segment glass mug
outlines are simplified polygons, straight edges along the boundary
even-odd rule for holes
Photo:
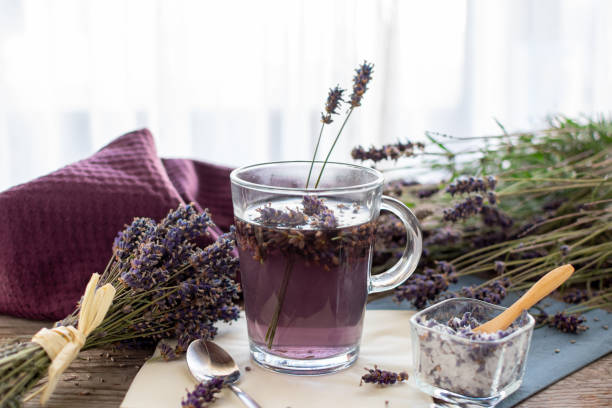
[[[405,280],[416,268],[422,249],[422,238],[418,220],[402,202],[382,195],[384,177],[379,171],[361,166],[338,163],[327,163],[319,188],[305,188],[311,162],[292,161],[251,165],[234,170],[230,176],[244,301],[251,355],[258,364],[278,372],[308,375],[331,373],[350,366],[358,357],[364,314],[368,294],[393,289]],[[407,246],[398,262],[385,272],[372,276],[371,271],[375,224],[381,209],[391,212],[404,223],[407,233]],[[313,179],[319,174],[322,163],[316,162],[312,171]]]

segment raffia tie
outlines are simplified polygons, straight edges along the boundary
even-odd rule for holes
[[[100,274],[94,273],[88,283],[81,302],[77,327],[69,326],[62,326],[50,329],[44,328],[35,334],[31,341],[40,345],[52,360],[48,370],[48,382],[42,389],[41,402],[42,406],[46,403],[56,387],[61,375],[76,357],[86,341],[87,336],[101,324],[112,303],[115,293],[115,289],[110,283],[96,289],[100,278]]]

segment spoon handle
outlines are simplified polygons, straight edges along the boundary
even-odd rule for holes
[[[228,386],[244,404],[246,406],[249,408],[261,408],[259,404],[255,402],[252,398],[238,387],[232,384],[229,384]]]
[[[490,333],[499,330],[506,330],[514,320],[521,314],[523,310],[527,310],[540,300],[547,296],[569,278],[574,271],[574,267],[570,264],[566,264],[549,272],[541,278],[518,300],[502,313],[493,319],[473,329],[473,331]]]

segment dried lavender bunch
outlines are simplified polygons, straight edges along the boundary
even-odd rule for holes
[[[208,212],[199,212],[194,205],[180,205],[159,223],[147,218],[137,218],[116,236],[113,247],[113,255],[100,279],[99,285],[112,284],[116,290],[113,302],[102,323],[87,338],[84,349],[121,342],[129,342],[135,344],[154,342],[164,338],[176,337],[179,341],[177,347],[162,346],[163,355],[170,357],[184,352],[190,341],[199,338],[212,339],[216,333],[215,322],[236,320],[240,311],[236,305],[240,286],[234,281],[239,261],[233,256],[234,242],[234,231],[221,235],[213,244],[201,249],[194,243],[195,239],[207,234],[213,223]],[[0,406],[20,406],[22,398],[46,373],[51,360],[37,343],[24,343],[0,348],[0,375],[3,380],[0,389]],[[78,313],[78,309],[55,325],[76,325]]]
[[[408,380],[409,376],[406,372],[401,372],[397,373],[391,371],[381,370],[375,365],[373,369],[364,368],[368,373],[363,375],[360,382],[360,386],[364,383],[371,383],[383,386],[390,385],[400,382]]]
[[[579,312],[612,305],[612,298],[605,283],[612,275],[612,212],[612,181],[605,176],[612,173],[612,120],[603,117],[580,122],[558,116],[552,120],[549,128],[533,132],[523,132],[482,137],[486,142],[474,151],[453,151],[452,143],[464,143],[463,139],[451,136],[429,134],[431,148],[441,147],[440,153],[428,150],[428,154],[439,154],[439,158],[425,164],[432,172],[448,168],[449,174],[483,174],[496,176],[462,176],[447,185],[448,195],[434,194],[424,200],[415,202],[409,199],[416,193],[413,187],[404,186],[395,194],[414,206],[415,213],[424,208],[435,213],[423,222],[424,252],[426,264],[435,260],[448,260],[455,265],[459,276],[471,274],[490,274],[491,279],[484,286],[492,285],[497,278],[510,278],[513,284],[505,291],[521,291],[527,289],[540,277],[556,265],[571,263],[577,267],[576,272],[563,288],[567,302],[575,303]],[[496,301],[504,295],[502,290],[487,291],[475,288],[465,288],[475,291],[474,295]],[[459,238],[445,242],[440,232],[451,223]],[[403,249],[391,242],[388,247],[393,255]],[[448,203],[459,194],[466,195],[460,203]],[[440,238],[440,244],[432,244],[433,237]],[[380,252],[385,253],[386,247],[381,247]]]
[[[396,161],[401,157],[410,157],[415,155],[414,149],[417,148],[424,151],[425,145],[419,142],[413,144],[412,142],[408,141],[406,143],[398,142],[394,144],[383,145],[380,149],[373,146],[366,150],[363,146],[356,147],[352,150],[351,155],[353,159],[362,161],[370,160],[375,163],[384,160],[392,160]]]
[[[217,399],[216,394],[221,391],[224,385],[223,379],[216,377],[211,380],[199,383],[193,391],[187,393],[186,397],[182,400],[181,405],[182,408],[203,408],[208,407]]]

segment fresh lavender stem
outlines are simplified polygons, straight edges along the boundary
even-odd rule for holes
[[[313,156],[310,167],[305,187],[308,188],[313,168],[316,157],[320,143],[325,123],[322,123],[318,139]]]
[[[290,277],[293,266],[293,262],[292,258],[289,258],[284,272],[283,279],[279,293],[278,297],[278,301],[269,327],[266,333],[265,339],[267,342],[267,346],[270,350],[272,348],[273,342],[277,328],[283,303],[285,298]]]
[[[349,118],[352,113],[354,108],[352,107],[351,107],[348,112],[334,141],[326,157],[319,174],[315,185],[315,189],[318,188],[323,172],[328,162],[332,152]]]

